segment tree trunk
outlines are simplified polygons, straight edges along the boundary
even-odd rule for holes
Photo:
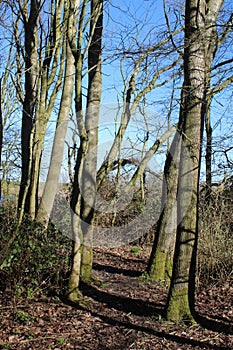
[[[193,320],[194,312],[194,295],[197,241],[198,235],[197,223],[198,213],[198,196],[200,165],[201,146],[203,129],[203,101],[205,101],[205,7],[206,3],[205,0],[186,0],[185,23],[185,39],[184,62],[184,84],[183,88],[184,100],[184,119],[182,131],[182,140],[180,165],[178,183],[180,190],[180,196],[178,197],[177,216],[179,223],[177,229],[176,242],[171,283],[166,308],[166,315],[167,319],[176,321],[183,320]]]
[[[24,193],[30,182],[31,170],[29,167],[30,161],[31,145],[30,141],[33,128],[34,112],[35,112],[38,94],[38,76],[39,68],[37,52],[38,48],[38,23],[40,11],[40,7],[39,2],[31,1],[30,8],[30,15],[28,19],[24,16],[25,44],[25,91],[25,95],[23,103],[23,110],[21,134],[22,163],[20,188],[18,202],[18,211],[22,211],[29,212],[29,202],[27,197],[23,208],[22,204]]]
[[[172,272],[173,257],[175,245],[175,239],[177,224],[177,197],[178,177],[178,173],[180,154],[181,141],[179,133],[177,132],[174,138],[165,163],[164,172],[164,178],[161,213],[159,218],[154,242],[147,269],[148,277],[156,281],[161,281],[166,280],[170,281]]]
[[[82,74],[83,60],[81,52],[81,48],[83,43],[83,33],[82,26],[86,9],[87,0],[85,0],[82,5],[79,21],[79,26],[77,44],[76,48],[75,38],[70,38],[69,43],[75,58],[75,104],[76,118],[80,140],[80,144],[78,149],[75,167],[71,200],[70,207],[71,205],[72,231],[73,237],[72,258],[71,256],[72,262],[71,270],[66,295],[68,299],[74,301],[79,299],[80,295],[79,287],[81,268],[81,261],[83,242],[83,235],[81,225],[81,220],[80,216],[81,210],[81,191],[80,189],[81,177],[86,150],[86,133],[82,110]],[[75,8],[75,0],[70,3],[71,8]]]
[[[37,213],[36,219],[46,227],[48,226],[49,218],[51,214],[55,197],[57,191],[63,157],[65,139],[67,131],[69,118],[69,114],[71,106],[74,87],[74,76],[75,72],[74,59],[70,46],[68,42],[69,38],[75,37],[76,27],[74,17],[76,14],[74,9],[72,9],[68,18],[67,32],[66,55],[66,63],[64,83],[61,99],[55,135],[53,145],[51,159],[46,182]],[[68,8],[65,9],[68,15]],[[65,6],[68,6],[67,1]]]
[[[67,297],[71,300],[75,300],[79,298],[79,285],[80,277],[85,281],[89,281],[92,277],[92,251],[93,229],[94,210],[96,194],[97,151],[98,139],[98,123],[102,83],[101,63],[103,12],[103,1],[91,0],[91,7],[90,36],[91,40],[88,52],[88,84],[87,107],[85,119],[85,123],[83,122],[80,107],[81,103],[79,99],[81,95],[77,88],[76,82],[76,111],[80,134],[80,145],[76,165],[71,206],[74,212],[72,220],[73,236],[74,241],[73,248],[73,256],[71,273],[68,286]]]
[[[92,250],[93,236],[93,225],[95,201],[96,197],[96,184],[97,162],[98,134],[98,125],[100,105],[101,98],[102,84],[101,59],[102,45],[103,13],[103,1],[92,0],[91,5],[91,12],[93,17],[91,20],[90,31],[93,35],[88,53],[88,76],[89,80],[88,85],[86,124],[87,135],[88,141],[87,154],[85,158],[82,176],[82,190],[84,194],[82,197],[82,211],[81,215],[83,226],[83,246],[82,255],[81,276],[83,280],[88,281],[92,278],[92,272],[93,254]]]
[[[172,157],[169,155],[166,161],[164,172],[166,181],[164,195],[164,202],[161,204],[163,209],[160,218],[158,222],[157,231],[147,270],[149,277],[155,280],[161,280],[170,279],[171,275],[173,255],[174,255],[174,248],[176,228],[176,206],[178,187],[178,170],[176,165],[178,154],[175,158],[175,152],[177,152],[175,143],[173,140],[172,151]],[[211,187],[211,167],[212,145],[212,130],[210,120],[210,105],[211,101],[210,90],[210,70],[218,45],[218,40],[216,28],[216,21],[218,14],[224,0],[220,0],[218,1],[210,1],[207,6],[205,18],[206,24],[206,38],[205,42],[206,50],[206,77],[205,90],[206,102],[202,109],[203,117],[205,120],[205,124],[207,137],[206,154],[206,178],[207,188],[206,195],[209,199]],[[178,129],[181,129],[183,114],[183,102],[182,102]]]
[[[22,166],[21,181],[18,204],[18,210],[26,212],[34,219],[38,203],[38,188],[40,167],[45,135],[47,124],[52,112],[56,97],[62,80],[64,63],[61,52],[63,49],[62,39],[63,35],[61,21],[63,21],[63,1],[56,0],[51,6],[51,18],[49,18],[49,31],[46,35],[44,30],[39,31],[45,35],[45,37],[40,36],[40,45],[38,45],[38,24],[43,5],[41,1],[30,1],[30,13],[28,16],[27,4],[23,4],[19,3],[20,10],[23,16],[25,36],[25,97],[23,103],[23,112],[21,137],[22,149]],[[25,208],[22,207],[22,201],[26,187],[28,189],[25,204]],[[47,44],[46,49],[41,47],[43,40]],[[31,134],[33,134],[33,139],[30,146]],[[32,156],[31,162],[29,162],[30,153]],[[21,86],[18,86],[19,91]]]
[[[206,189],[205,196],[208,203],[211,197],[212,171],[212,138],[211,115],[210,110],[212,97],[210,92],[211,80],[211,66],[216,54],[219,44],[219,40],[217,31],[216,26],[216,21],[224,0],[210,0],[207,5],[205,23],[206,21],[206,105],[204,110],[205,118],[206,142]]]
[[[158,281],[170,281],[172,273],[177,224],[178,224],[177,217],[177,207],[178,185],[178,179],[180,156],[182,140],[181,138],[180,131],[183,126],[183,107],[184,103],[183,98],[183,93],[181,93],[181,104],[179,116],[179,120],[176,133],[173,140],[167,156],[164,168],[164,177],[162,199],[161,208],[161,212],[156,229],[156,233],[149,261],[148,266],[146,271],[146,275],[153,280]]]

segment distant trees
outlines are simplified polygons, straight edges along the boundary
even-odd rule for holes
[[[18,104],[17,94],[14,86],[12,83],[13,75],[12,71],[15,59],[15,52],[12,45],[2,58],[4,62],[4,68],[2,71],[2,75],[0,79],[0,194],[5,196],[7,193],[8,182],[16,181],[18,172],[20,167],[20,156],[19,147],[20,141],[19,132],[20,128],[18,120],[15,120],[15,113],[17,113],[19,105]],[[12,37],[10,37],[10,41],[12,41]]]

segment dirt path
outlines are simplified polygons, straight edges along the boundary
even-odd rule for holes
[[[40,296],[33,298],[8,300],[7,294],[1,295],[0,314],[0,349],[57,349],[110,350],[185,349],[233,349],[233,312],[232,308],[233,292],[232,279],[224,282],[224,285],[215,285],[208,289],[199,289],[196,299],[196,308],[200,315],[200,325],[187,326],[187,325],[164,322],[160,315],[166,299],[167,286],[162,283],[146,283],[139,277],[145,269],[149,251],[145,249],[138,248],[136,253],[131,250],[132,246],[109,250],[95,250],[94,276],[101,282],[81,286],[86,299],[82,306],[69,305],[65,304],[56,296],[50,297]]]

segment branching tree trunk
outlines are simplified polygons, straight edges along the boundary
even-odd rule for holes
[[[65,19],[63,18],[64,0],[60,1],[55,1],[51,19],[51,25],[47,45],[47,51],[43,60],[41,55],[37,58],[40,62],[40,69],[39,76],[40,90],[38,96],[38,107],[35,113],[35,128],[33,141],[32,160],[32,164],[29,193],[27,197],[28,207],[29,205],[28,212],[34,220],[38,207],[38,190],[41,161],[47,125],[52,113],[55,101],[62,83],[64,69],[65,45],[64,35],[65,23]],[[40,52],[43,52],[40,46]]]
[[[74,239],[72,268],[68,286],[67,297],[71,300],[76,300],[80,297],[78,289],[80,277],[84,280],[89,280],[92,276],[92,241],[93,229],[92,224],[94,216],[94,210],[96,194],[96,177],[98,133],[98,123],[102,84],[101,62],[102,42],[103,10],[103,1],[91,0],[90,41],[88,52],[88,87],[87,104],[85,122],[82,118],[80,107],[80,89],[77,90],[77,81],[76,85],[76,112],[78,121],[80,136],[80,146],[76,163],[73,193],[71,202],[71,206],[73,210],[72,225]],[[75,74],[79,73],[78,69]],[[79,81],[79,77],[75,76]]]
[[[64,1],[55,1],[51,3],[51,8],[47,13],[49,17],[46,26],[46,30],[42,29],[45,23],[43,23],[41,14],[47,5],[42,1],[32,1],[25,3],[18,1],[19,12],[16,21],[13,25],[18,56],[17,61],[18,70],[16,88],[23,105],[22,130],[21,136],[22,150],[22,165],[21,182],[18,203],[18,212],[26,211],[33,219],[36,213],[38,202],[38,184],[42,153],[47,125],[53,109],[55,101],[61,85],[63,75],[64,59],[62,59],[62,52],[64,55],[63,34],[63,11]],[[23,46],[20,40],[19,23],[22,16],[23,28],[25,38]],[[26,188],[28,188],[24,209],[22,202]],[[21,91],[21,80],[24,76],[24,87],[24,92]],[[23,71],[22,64],[23,59],[25,63],[25,71]],[[13,13],[17,10],[12,9]]]
[[[52,209],[55,197],[57,191],[63,157],[64,148],[66,135],[68,126],[69,116],[74,88],[74,76],[75,70],[74,61],[74,57],[69,44],[69,40],[73,40],[76,36],[76,9],[69,6],[73,4],[66,1],[65,4],[65,19],[67,22],[66,56],[66,64],[64,82],[56,128],[52,151],[51,159],[46,182],[43,193],[38,210],[36,219],[46,227],[47,227],[49,219]]]
[[[142,99],[151,91],[157,87],[163,86],[172,79],[172,75],[161,83],[157,82],[160,79],[162,79],[162,74],[169,71],[173,68],[178,65],[182,58],[183,57],[179,56],[171,64],[165,65],[161,68],[157,70],[153,74],[150,79],[145,86],[135,93],[136,80],[137,76],[140,71],[140,65],[153,50],[160,50],[170,39],[166,39],[155,46],[150,48],[137,59],[134,64],[134,69],[127,84],[125,83],[124,99],[123,104],[123,108],[120,125],[110,150],[107,155],[105,160],[98,171],[97,182],[98,188],[100,187],[102,182],[111,169],[111,164],[116,158],[118,156],[122,141],[126,131],[131,119],[138,107]]]

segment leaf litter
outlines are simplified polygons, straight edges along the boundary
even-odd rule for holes
[[[87,301],[79,305],[66,303],[56,295],[51,296],[39,295],[33,298],[13,299],[9,291],[1,292],[0,313],[0,349],[34,349],[121,350],[134,350],[167,349],[175,350],[184,349],[233,349],[233,290],[232,275],[227,281],[206,286],[204,283],[200,283],[196,292],[196,310],[200,318],[200,323],[190,325],[165,321],[161,315],[166,302],[168,287],[165,282],[153,282],[142,279],[141,275],[145,270],[149,256],[149,247],[140,247],[134,252],[131,246],[111,249],[98,248],[94,250],[93,283],[81,285],[82,293],[87,297]]]

